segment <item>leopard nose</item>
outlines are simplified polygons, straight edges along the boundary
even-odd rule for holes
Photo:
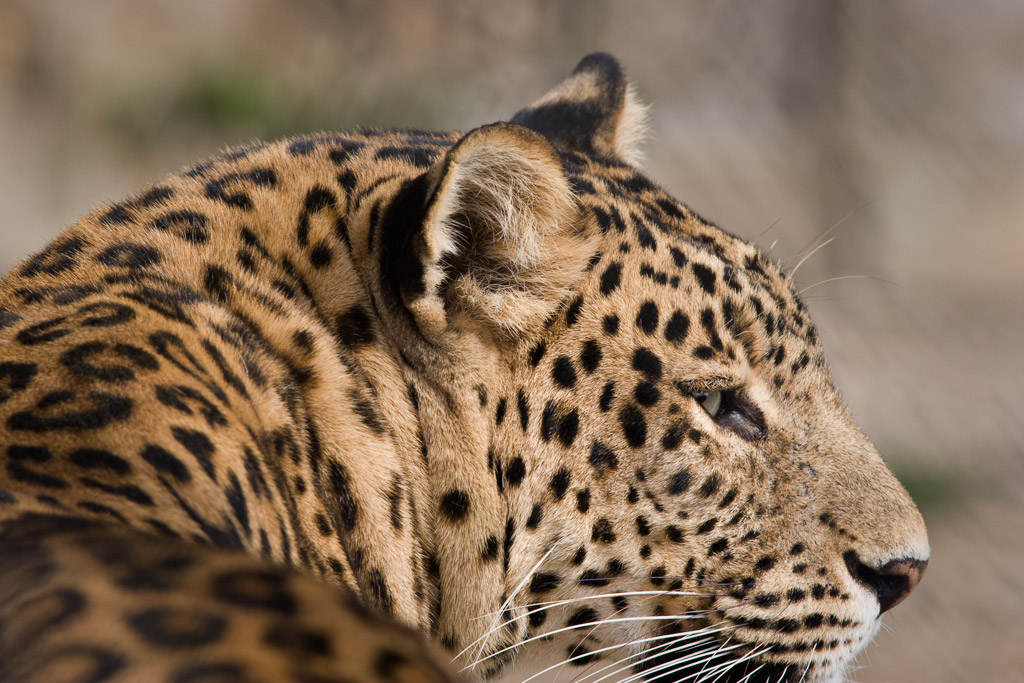
[[[875,594],[880,606],[880,614],[889,610],[904,600],[918,584],[928,564],[927,560],[921,560],[913,558],[903,558],[890,561],[876,568],[871,567],[861,562],[856,552],[851,550],[843,555],[849,574],[857,581],[868,588]]]

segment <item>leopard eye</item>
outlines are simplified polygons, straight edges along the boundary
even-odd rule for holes
[[[700,406],[707,412],[710,417],[715,418],[718,414],[722,404],[722,392],[718,391],[700,392],[692,394]]]
[[[766,429],[763,415],[760,409],[750,401],[741,389],[729,389],[724,391],[688,392],[698,403],[715,423],[721,427],[730,431],[747,440],[755,440],[764,436]]]

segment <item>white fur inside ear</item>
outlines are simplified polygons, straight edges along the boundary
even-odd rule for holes
[[[561,163],[550,144],[535,132],[505,123],[471,132],[451,153],[424,222],[421,258],[425,260],[427,290],[446,300],[448,313],[514,335],[541,323],[583,273],[594,248],[592,236],[581,229],[579,211]]]
[[[468,226],[462,225],[456,216],[459,203],[459,185],[457,165],[453,162],[446,177],[442,179],[442,188],[437,193],[437,198],[428,215],[426,224],[429,228],[422,233],[423,251],[420,255],[426,262],[436,264],[445,257],[454,255],[464,250],[466,244],[460,244],[460,236],[467,234]],[[437,283],[427,282],[428,287],[435,287]]]
[[[562,172],[550,159],[526,149],[504,145],[483,144],[475,147],[451,162],[446,180],[428,222],[433,224],[432,237],[428,237],[428,256],[434,260],[474,252],[475,256],[498,260],[515,269],[536,267],[543,256],[542,249],[547,235],[563,229],[575,212],[571,190]]]
[[[627,88],[623,105],[616,128],[615,143],[619,158],[631,165],[639,167],[643,160],[643,153],[642,146],[649,134],[649,105],[642,102],[637,94],[634,86],[630,84]]]

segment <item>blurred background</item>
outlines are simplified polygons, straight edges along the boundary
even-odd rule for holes
[[[919,592],[887,618],[887,626],[850,675],[854,681],[1024,681],[1024,63],[1024,3],[1014,0],[901,0],[890,2],[725,1],[519,2],[264,0],[0,0],[0,273],[43,244],[76,217],[223,147],[259,138],[364,125],[462,130],[508,117],[566,75],[582,55],[599,48],[618,55],[652,109],[646,168],[652,177],[702,214],[757,244],[791,269],[816,316],[836,381],[856,416],[920,505],[930,530],[934,556]]]

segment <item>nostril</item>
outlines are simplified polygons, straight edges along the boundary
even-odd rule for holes
[[[919,582],[927,566],[927,561],[907,558],[890,561],[876,569],[861,562],[856,552],[850,549],[843,556],[849,573],[854,579],[872,590],[875,594],[880,606],[880,613],[884,613],[901,602],[912,592]]]

